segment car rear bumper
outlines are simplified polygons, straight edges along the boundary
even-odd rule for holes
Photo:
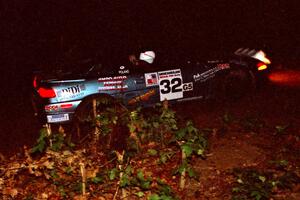
[[[34,109],[35,114],[38,118],[41,123],[55,123],[57,124],[62,123],[60,124],[66,123],[70,123],[74,118],[75,113],[76,109],[81,102],[81,100],[79,101],[75,101],[59,103],[50,104],[44,101],[40,98],[34,97],[32,99],[32,105]]]

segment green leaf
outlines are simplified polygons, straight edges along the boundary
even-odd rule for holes
[[[138,170],[137,174],[137,178],[141,181],[145,181],[144,175],[142,171],[143,170]]]
[[[65,173],[69,175],[71,174],[73,170],[72,169],[69,165],[66,169],[65,167]]]
[[[140,198],[144,196],[145,195],[144,192],[140,191],[134,194]]]
[[[47,133],[47,129],[46,128],[42,128],[40,131],[40,135],[37,141],[39,142],[42,141],[47,138],[48,134]]]
[[[35,153],[38,152],[42,153],[44,151],[46,144],[45,146],[46,142],[43,140],[41,141],[35,146],[31,149],[31,153]]]
[[[272,181],[271,183],[272,187],[274,187],[279,183],[276,181]]]
[[[123,174],[123,175],[120,181],[120,187],[125,187],[130,185],[130,183],[129,178],[127,174]]]
[[[158,194],[152,194],[149,198],[149,200],[160,200],[160,198]]]
[[[133,170],[131,166],[132,165],[128,165],[125,170],[125,173],[130,176],[132,174]]]
[[[182,140],[183,137],[184,139],[186,132],[186,130],[185,129],[181,129],[177,131],[176,134],[176,139],[178,140]]]
[[[67,143],[67,144],[70,148],[74,148],[76,145],[74,143],[70,142]]]
[[[266,181],[266,177],[264,176],[260,176],[258,177],[259,179],[260,180],[264,183]]]
[[[109,173],[108,176],[109,174],[109,179],[112,180],[114,180],[116,178],[118,170],[116,169],[118,168],[114,168],[107,173]]]
[[[148,149],[148,154],[151,156],[156,156],[158,152],[156,151],[158,150],[152,149]]]
[[[99,177],[97,176],[92,178],[92,182],[96,184],[101,183],[104,181],[103,177]]]
[[[163,200],[172,200],[173,198],[169,196],[165,195],[160,196],[160,199]]]
[[[233,120],[233,116],[229,113],[225,113],[223,116],[223,122],[227,124],[230,124]]]
[[[133,124],[132,123],[128,124],[129,131],[130,133],[135,132],[136,128],[137,127]]]
[[[198,149],[197,151],[197,155],[203,155],[204,154],[204,150],[202,149]]]
[[[158,180],[159,187],[160,188],[158,188],[161,194],[164,193],[162,194],[170,195],[172,192],[172,190],[170,186],[165,183],[164,183],[160,180],[159,182]]]
[[[56,170],[52,170],[50,173],[50,176],[55,179],[59,178],[59,176],[56,172]]]
[[[280,160],[279,163],[281,166],[287,166],[289,162],[286,160]]]
[[[159,128],[159,125],[161,125],[157,122],[153,122],[153,124],[152,124],[154,128]]]
[[[176,124],[173,124],[171,127],[172,130],[177,130],[178,128]]]
[[[31,149],[31,153],[35,153],[38,152],[42,153],[45,150],[46,146],[46,141],[48,134],[47,135],[47,130],[46,128],[42,128],[40,131],[40,135],[38,139],[37,138],[37,142],[36,146],[35,146]]]
[[[190,167],[186,169],[188,170],[187,171],[190,178],[192,178],[196,177],[196,174],[194,170]]]
[[[277,125],[276,127],[275,125],[276,132],[279,134],[284,133],[289,126],[290,125],[282,125],[284,126]]]
[[[168,159],[167,154],[163,153],[164,154],[160,154],[160,162],[164,164],[166,163]]]
[[[191,155],[193,151],[192,147],[189,145],[185,143],[185,144],[182,145],[181,148],[184,153],[185,153],[186,157],[192,156]]]
[[[199,130],[195,128],[191,122],[189,125],[188,123],[187,129],[188,133],[197,133],[198,131]]]
[[[233,189],[232,187],[232,192],[237,193],[241,192],[240,191],[240,188],[238,187],[234,187]]]
[[[67,193],[65,191],[63,186],[62,185],[58,187],[59,192],[62,197],[66,197],[67,195]]]
[[[256,200],[260,200],[262,197],[259,191],[252,191],[250,195],[251,197],[255,197]]]
[[[185,170],[186,172],[187,165],[188,164],[184,163],[180,165],[178,169],[178,171],[181,175]]]
[[[141,188],[146,190],[150,188],[151,182],[149,181],[142,181],[140,185],[141,185]]]

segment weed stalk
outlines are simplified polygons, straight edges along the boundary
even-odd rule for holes
[[[186,178],[186,168],[184,167],[183,171],[181,172],[180,181],[180,185],[179,183],[180,189],[181,190],[183,190],[185,186]],[[185,152],[184,150],[180,151],[182,152],[182,163],[183,163],[185,162],[187,157]]]
[[[86,175],[85,166],[83,162],[80,162],[79,164],[80,168],[80,172],[82,179],[82,196],[85,200],[86,194]]]

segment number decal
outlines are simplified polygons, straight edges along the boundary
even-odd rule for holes
[[[160,85],[162,86],[161,93],[164,94],[180,92],[182,91],[181,85],[182,83],[180,82],[182,82],[180,78],[176,78],[169,80],[167,79],[160,81]]]
[[[161,81],[160,80],[160,85],[162,89],[160,90],[162,94],[167,94],[171,92],[170,81],[166,79]]]
[[[181,81],[182,82],[180,78],[173,78],[175,79],[171,79],[171,81],[167,79],[161,81],[160,84],[162,86],[161,93],[164,94],[180,92],[182,91],[181,85]]]
[[[160,96],[160,100],[163,101],[166,99],[169,100],[181,98],[183,98],[182,79],[181,73],[180,69],[177,69],[173,70],[158,72],[159,84]]]
[[[181,86],[182,84],[182,79],[180,78],[175,78],[171,80],[171,84],[173,85],[172,88],[172,93],[179,92],[183,91],[182,90]]]

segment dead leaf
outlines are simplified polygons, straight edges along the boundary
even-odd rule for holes
[[[1,177],[0,180],[0,189],[2,189],[3,184],[4,186],[4,181]]]
[[[97,173],[99,172],[99,168],[94,168],[96,169],[91,168],[93,169],[87,169],[86,172],[86,177],[88,178],[92,178],[96,177]]]
[[[44,175],[47,180],[49,180],[51,177],[48,173],[44,172]]]
[[[76,200],[86,200],[87,198],[86,197],[81,195],[76,195],[78,196],[74,196],[73,199]]]
[[[2,191],[3,195],[8,195],[13,198],[17,196],[18,194],[18,190],[14,188],[6,187],[8,188],[6,188]]]
[[[48,169],[53,169],[54,167],[54,162],[50,162],[48,159],[47,161],[45,161],[42,165],[46,167]]]
[[[49,197],[49,195],[45,193],[42,193],[42,199],[48,199]]]

